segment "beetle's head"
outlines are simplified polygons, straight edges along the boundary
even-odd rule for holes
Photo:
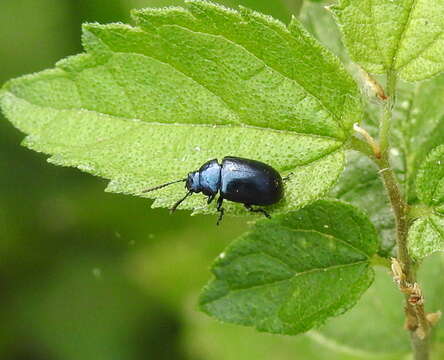
[[[186,181],[186,185],[185,185],[188,190],[192,192],[197,193],[202,191],[202,188],[200,182],[199,173],[198,171],[194,171],[189,173]]]

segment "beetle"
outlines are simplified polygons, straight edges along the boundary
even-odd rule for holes
[[[176,183],[185,182],[185,188],[189,191],[186,195],[174,204],[170,211],[174,212],[182,202],[194,193],[202,193],[208,197],[207,202],[209,204],[214,200],[218,193],[217,208],[219,215],[217,223],[218,226],[224,216],[223,201],[226,200],[244,204],[245,208],[251,212],[258,212],[270,219],[270,215],[262,208],[253,208],[253,205],[258,206],[265,206],[274,204],[278,202],[282,199],[284,193],[283,184],[283,180],[279,172],[269,165],[259,161],[243,158],[231,156],[223,157],[221,164],[215,159],[208,161],[201,166],[198,170],[190,172],[186,178],[179,180],[166,183],[143,191],[143,193],[151,192]]]

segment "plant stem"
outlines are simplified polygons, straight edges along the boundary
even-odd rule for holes
[[[405,203],[393,171],[390,164],[387,152],[382,152],[381,159],[377,160],[376,161],[380,169],[380,173],[391,203],[392,209],[393,209],[396,221],[396,240],[398,249],[397,258],[403,266],[404,275],[409,283],[413,283],[414,277],[411,264],[411,259],[408,253],[407,246],[408,220],[408,205]]]
[[[380,124],[379,140],[380,154],[380,158],[375,157],[375,161],[379,166],[382,179],[390,200],[391,206],[394,212],[396,223],[397,259],[402,267],[402,278],[399,284],[401,291],[404,292],[406,301],[405,305],[406,321],[406,327],[410,332],[413,351],[416,360],[429,360],[429,354],[428,333],[429,327],[422,302],[414,303],[412,300],[412,293],[413,285],[416,284],[416,276],[412,261],[407,250],[407,237],[409,225],[408,215],[409,209],[401,192],[389,159],[390,139],[390,129],[396,92],[396,75],[393,71],[389,71],[387,75],[387,82],[386,93],[388,97]]]
[[[397,80],[396,75],[393,71],[389,71],[387,75],[387,80],[386,93],[388,97],[385,103],[384,110],[380,125],[379,139],[380,145],[380,150],[383,155],[387,155],[388,160],[388,155],[387,153],[389,148],[390,132],[391,123],[393,108],[396,101],[395,97],[396,93],[396,84]]]
[[[428,360],[429,358],[429,345],[427,339],[422,340],[416,336],[412,333],[411,338],[412,345],[413,349],[414,357],[415,360]]]

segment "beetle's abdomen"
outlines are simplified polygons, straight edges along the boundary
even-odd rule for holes
[[[282,179],[279,173],[270,166],[261,162],[253,160],[235,157],[226,157],[222,160],[221,181],[221,194],[223,198],[231,201],[251,205],[270,205],[278,202],[283,196],[283,188]]]

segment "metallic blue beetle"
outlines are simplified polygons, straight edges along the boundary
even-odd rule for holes
[[[188,191],[185,197],[175,203],[171,210],[173,213],[181,203],[188,197],[194,193],[202,193],[208,197],[207,203],[210,204],[215,198],[218,192],[220,194],[217,203],[217,209],[219,213],[218,225],[222,219],[224,214],[224,210],[222,206],[224,199],[243,204],[250,212],[259,212],[270,218],[269,214],[262,208],[252,208],[253,205],[265,206],[274,204],[281,200],[283,196],[283,181],[281,176],[275,169],[268,165],[259,161],[235,157],[224,157],[221,164],[215,159],[209,161],[202,165],[199,170],[188,173],[187,178],[160,185],[143,192],[148,192],[156,190],[178,182],[186,182],[185,186]]]

